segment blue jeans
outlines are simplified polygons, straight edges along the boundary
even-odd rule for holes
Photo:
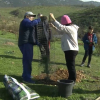
[[[33,45],[28,43],[27,43],[25,44],[24,44],[20,46],[19,47],[21,52],[23,56],[22,60],[23,66],[23,73],[22,74],[23,80],[27,81],[31,80],[32,64],[33,54]]]

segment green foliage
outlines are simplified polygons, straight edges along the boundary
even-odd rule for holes
[[[47,16],[48,16],[50,12],[54,13],[55,14],[55,18],[56,17],[60,16],[66,13],[67,12],[68,13],[72,13],[76,12],[85,8],[86,7],[82,7],[70,6],[35,6],[33,7],[24,7],[16,9],[10,12],[10,14],[14,15],[16,17],[22,17],[23,19],[23,17],[25,13],[25,12],[30,11],[34,12],[36,14],[41,13]]]
[[[99,6],[100,4],[99,2],[85,2],[78,0],[0,0],[0,7],[18,7],[33,6],[37,6],[35,5],[40,6],[40,5],[45,6],[49,6],[64,5],[75,5],[88,6],[86,5],[95,6]]]
[[[48,16],[50,12],[54,13],[55,17],[58,18],[56,17],[61,16],[67,12],[68,14],[69,12],[72,13],[76,11],[80,11],[78,10],[84,9],[84,7],[67,6],[33,6],[35,7],[30,7],[16,8],[11,8],[13,9],[9,8],[8,9],[6,8],[1,8],[0,10],[1,14],[0,23],[0,30],[6,31],[16,34],[18,34],[20,21],[24,18],[24,16],[25,12],[30,11],[31,11],[36,14],[41,13],[47,16]]]
[[[35,14],[42,13],[47,16],[48,16],[50,12],[54,13],[54,14],[58,21],[60,21],[62,15],[67,14],[69,15],[72,20],[72,22],[76,24],[80,27],[79,32],[79,37],[81,38],[87,30],[88,26],[91,25],[94,27],[94,31],[97,32],[99,32],[100,30],[100,23],[99,25],[100,21],[99,19],[100,13],[100,7],[87,8],[85,9],[84,7],[68,6],[33,6],[35,7],[31,7],[15,8],[8,8],[8,10],[2,8],[0,11],[1,11],[0,28],[2,30],[6,30],[13,33],[17,34],[18,32],[19,24],[20,22],[23,18],[26,11],[31,11],[35,13]],[[6,17],[7,16],[9,17]]]
[[[15,16],[16,18],[16,16],[20,18],[22,18],[24,15],[25,11],[18,9],[15,10],[10,12],[10,14]]]
[[[82,35],[82,34],[86,33],[88,28],[88,26],[92,25],[94,28],[94,32],[96,32],[96,33],[100,31],[100,23],[99,25],[100,21],[99,19],[100,15],[100,9],[99,11],[100,7],[94,7],[92,8],[91,6],[91,8],[80,11],[75,13],[69,14],[73,22],[73,23],[77,24],[80,28],[79,34],[81,39]]]

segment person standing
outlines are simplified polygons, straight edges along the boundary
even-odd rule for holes
[[[75,62],[76,55],[78,54],[79,49],[78,44],[78,40],[77,38],[78,34],[77,32],[79,28],[77,25],[73,24],[72,23],[72,22],[69,16],[67,15],[63,15],[61,19],[61,23],[60,23],[57,21],[52,13],[50,13],[50,19],[55,28],[63,35],[61,39],[61,46],[63,51],[64,51],[66,63],[69,74],[69,75],[68,79],[71,80],[73,80],[75,83],[76,79],[76,75]]]
[[[18,46],[23,56],[22,60],[23,66],[23,71],[22,75],[23,81],[30,83],[34,83],[34,82],[31,78],[32,66],[33,52],[33,45],[36,44],[35,33],[35,26],[41,21],[40,18],[34,20],[34,17],[36,17],[36,15],[29,11],[25,13],[24,18],[21,22],[19,28],[19,35],[18,42]]]
[[[90,26],[88,27],[88,31],[84,36],[82,40],[83,40],[85,52],[81,65],[81,67],[84,66],[85,61],[88,55],[89,57],[88,58],[88,62],[87,67],[89,68],[92,66],[90,64],[93,52],[95,48],[95,44],[97,43],[97,38],[95,33],[93,33],[93,28],[94,27]]]

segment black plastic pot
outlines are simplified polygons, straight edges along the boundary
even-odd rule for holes
[[[62,97],[66,97],[65,98],[71,95],[72,94],[72,90],[74,85],[74,81],[70,80],[60,80],[56,81],[58,82],[58,95]]]

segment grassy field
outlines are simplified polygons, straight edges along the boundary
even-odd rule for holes
[[[60,15],[61,16],[64,14],[68,14],[76,12],[80,10],[80,11],[85,8],[83,7],[61,6],[47,7],[37,6],[39,7],[35,7],[15,8],[0,8],[1,15],[0,13],[1,18],[0,21],[1,21],[0,26],[0,30],[6,30],[4,31],[0,31],[0,100],[13,100],[11,96],[10,96],[8,92],[5,88],[3,82],[3,78],[5,74],[9,75],[15,78],[19,81],[22,82],[21,73],[22,75],[22,55],[17,45],[17,38],[19,36],[8,32],[6,32],[12,30],[14,34],[15,33],[18,33],[19,22],[21,21],[25,12],[30,10],[37,14],[39,12],[43,13],[43,14],[49,16],[47,15],[51,12],[54,13],[55,17],[60,19]],[[58,87],[53,85],[49,85],[39,84],[37,83],[33,85],[27,84],[30,87],[38,93],[40,94],[40,98],[37,100],[67,100],[65,99],[72,100],[96,100],[96,98],[100,96],[100,64],[99,60],[100,56],[96,56],[96,50],[94,53],[92,58],[91,67],[92,65],[91,69],[86,67],[87,63],[87,59],[84,67],[80,67],[79,65],[80,65],[84,54],[84,50],[83,45],[79,45],[79,52],[76,58],[76,70],[79,71],[83,71],[86,78],[81,81],[82,82],[76,83],[76,84],[73,89],[73,94],[67,98],[63,98],[58,96]],[[65,60],[64,55],[62,49],[61,51],[60,41],[53,41],[55,42],[51,42],[51,59],[50,64],[53,71],[54,71],[59,68],[66,69]],[[42,70],[43,66],[41,65],[40,64],[40,55],[39,48],[36,46],[34,46],[34,58],[32,64],[32,75],[39,75],[39,74]],[[12,15],[11,12],[17,12],[20,13],[16,16]],[[82,41],[79,41],[79,44],[82,44]]]
[[[53,85],[49,85],[39,84],[37,83],[33,85],[27,84],[30,87],[38,93],[40,94],[40,98],[37,100],[67,100],[65,99],[72,100],[94,100],[98,97],[100,96],[100,69],[99,58],[98,56],[94,56],[96,55],[96,50],[94,53],[91,64],[92,67],[90,68],[85,67],[87,66],[81,67],[79,66],[83,57],[84,52],[83,45],[79,45],[80,50],[76,58],[76,69],[77,71],[80,70],[84,71],[85,77],[87,77],[80,82],[78,84],[77,82],[73,89],[73,94],[67,98],[63,98],[58,96],[58,87]],[[3,82],[3,78],[5,74],[9,75],[15,78],[19,81],[22,82],[21,73],[22,75],[22,55],[18,48],[17,43],[17,38],[14,34],[10,33],[2,32],[1,30],[0,35],[0,100],[13,100],[11,96],[10,96],[8,92],[5,88]],[[52,53],[51,58],[51,62],[52,66],[56,66],[56,68],[61,68],[66,69],[65,61],[63,52],[62,51],[60,45],[60,41],[56,41],[58,42],[52,42],[51,45],[51,51]],[[34,46],[34,58],[32,64],[32,75],[37,75],[40,73],[40,69],[43,67],[39,64],[40,55],[39,50],[37,46]],[[85,64],[86,66],[87,64],[87,60]],[[81,43],[81,41],[78,42]]]

